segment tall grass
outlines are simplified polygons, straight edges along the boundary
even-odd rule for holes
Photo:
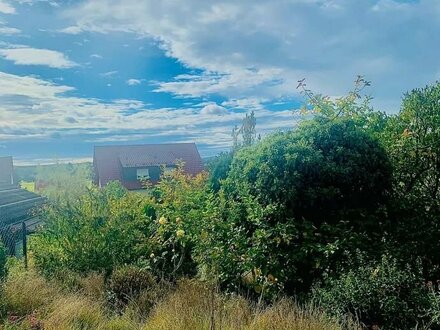
[[[220,294],[210,286],[197,280],[182,280],[173,288],[160,288],[161,292],[153,306],[148,305],[148,310],[143,308],[141,294],[137,300],[130,301],[125,309],[115,311],[105,299],[106,291],[102,276],[95,274],[81,280],[79,288],[68,291],[59,287],[56,282],[48,281],[32,270],[22,270],[13,270],[4,283],[0,298],[5,304],[6,312],[2,316],[0,329],[34,329],[62,330],[66,329],[139,330],[185,330],[189,329],[232,330],[242,329],[271,330],[279,329],[294,330],[321,330],[358,329],[357,325],[347,323],[343,325],[337,320],[331,318],[316,308],[300,306],[291,300],[286,298],[270,306],[262,308],[240,296]]]

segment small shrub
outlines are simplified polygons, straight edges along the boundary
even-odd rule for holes
[[[415,269],[408,266],[400,267],[396,261],[388,256],[384,256],[379,264],[367,264],[343,274],[338,279],[329,279],[323,287],[314,289],[314,299],[326,309],[336,315],[342,315],[348,313],[357,316],[366,326],[377,325],[382,329],[408,329],[430,323],[427,315],[431,305],[431,292],[424,282],[419,268]]]
[[[129,266],[125,266],[115,269],[112,274],[109,281],[109,286],[110,292],[115,299],[116,305],[126,305],[130,300],[139,296],[141,292],[153,289],[156,285],[156,281],[149,271],[136,266],[131,265]]]
[[[47,205],[42,212],[44,227],[37,233],[31,237],[30,245],[37,268],[50,277],[55,273],[63,273],[67,270],[82,274],[94,271],[109,275],[114,268],[121,265],[134,262],[150,254],[148,240],[152,233],[150,232],[151,220],[145,213],[146,206],[152,202],[147,197],[136,194],[124,194],[120,185],[112,184],[102,190],[92,189],[85,195],[73,201],[68,202],[61,200]]]

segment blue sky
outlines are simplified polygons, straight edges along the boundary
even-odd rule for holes
[[[374,97],[374,107],[389,112],[397,112],[404,91],[437,81],[440,71],[438,36],[440,32],[440,0],[405,1],[389,0],[252,0],[232,1],[120,0],[0,0],[0,155],[13,155],[18,162],[44,162],[55,159],[66,160],[91,158],[93,145],[175,142],[196,141],[203,156],[213,155],[231,146],[231,129],[248,111],[255,110],[257,118],[257,129],[263,135],[275,130],[293,128],[297,119],[293,114],[302,101],[295,88],[297,80],[306,78],[309,88],[335,97],[349,91],[356,74],[365,75],[373,84],[369,91]]]

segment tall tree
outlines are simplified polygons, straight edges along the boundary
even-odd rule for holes
[[[240,127],[236,126],[232,129],[233,145],[233,150],[237,150],[241,147],[245,147],[250,146],[255,143],[256,139],[256,119],[254,111],[251,111],[251,113],[246,115],[243,119]],[[240,135],[241,137],[241,143],[240,140]]]

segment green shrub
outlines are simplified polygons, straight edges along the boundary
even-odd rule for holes
[[[404,260],[413,260],[420,257],[423,261],[425,277],[434,280],[440,279],[440,232],[438,220],[440,216],[440,169],[439,165],[440,153],[440,113],[439,109],[440,91],[440,82],[422,88],[418,88],[404,94],[402,101],[401,111],[390,119],[383,135],[383,139],[394,168],[394,204],[390,214],[396,221],[396,225],[392,227],[392,235],[395,243],[392,248],[395,255]],[[411,249],[405,244],[401,242],[409,242]]]
[[[225,180],[229,172],[233,157],[233,152],[223,152],[216,156],[214,159],[210,160],[207,166],[209,170],[209,183],[211,188],[216,192],[220,190],[221,184],[223,180]]]
[[[156,281],[149,271],[139,267],[131,265],[125,266],[115,269],[112,274],[109,281],[109,288],[112,298],[113,296],[117,305],[126,305],[130,300],[139,296],[143,291],[154,290],[156,286]]]
[[[384,256],[380,263],[364,264],[355,269],[341,275],[336,279],[328,279],[323,287],[314,289],[313,295],[315,300],[329,312],[338,315],[350,313],[358,317],[360,321],[369,326],[376,324],[382,329],[412,329],[417,325],[421,328],[431,323],[431,319],[428,315],[433,311],[433,292],[424,282],[420,267],[414,268],[408,266],[402,267],[392,258]]]
[[[152,224],[150,232],[154,233],[149,242],[149,248],[154,252],[149,255],[149,261],[152,269],[158,277],[173,281],[177,278],[183,276],[194,276],[197,272],[197,264],[195,258],[195,250],[199,245],[200,239],[207,220],[215,214],[213,193],[210,191],[206,173],[202,173],[194,177],[185,173],[181,165],[175,170],[164,174],[153,192],[157,214],[156,220]]]
[[[109,275],[114,267],[128,263],[134,263],[151,253],[147,242],[152,234],[150,231],[152,219],[145,214],[146,205],[153,203],[148,197],[137,194],[121,194],[122,189],[112,184],[108,188],[100,190],[93,189],[87,194],[73,201],[58,201],[47,205],[43,211],[44,228],[31,238],[30,243],[36,265],[40,270],[49,275],[64,273],[68,270],[80,273],[87,273],[93,271]]]
[[[217,268],[221,281],[237,288],[244,282],[250,283],[255,291],[284,288],[290,293],[308,290],[314,279],[319,278],[324,271],[336,271],[344,261],[345,255],[358,249],[368,250],[377,255],[384,229],[384,208],[391,185],[390,166],[384,150],[378,141],[349,120],[338,120],[328,121],[320,119],[309,122],[294,131],[275,134],[254,146],[240,150],[235,154],[229,174],[220,191],[219,216],[212,218],[201,241],[200,254],[205,263]]]

